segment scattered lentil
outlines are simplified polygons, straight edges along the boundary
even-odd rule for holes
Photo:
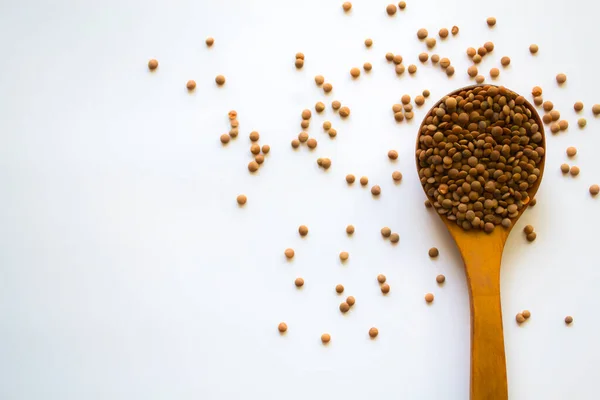
[[[317,140],[313,138],[311,138],[307,140],[307,146],[309,149],[313,149],[317,147]]]
[[[519,313],[517,314],[516,315],[516,322],[520,324],[524,322],[525,321],[525,317],[521,314],[523,313]]]
[[[350,109],[346,106],[344,106],[339,109],[339,115],[343,118],[345,118],[349,116],[350,114]]]
[[[397,8],[395,4],[390,4],[386,6],[386,11],[389,16],[391,16],[395,14],[397,10]]]
[[[339,308],[342,313],[345,313],[349,311],[350,307],[346,302],[341,302]]]
[[[426,89],[422,92],[423,97],[428,98],[430,95],[430,91]]]
[[[455,71],[455,68],[452,66],[448,66],[446,69],[446,73],[449,77],[453,75],[454,75]]]
[[[428,37],[425,41],[427,47],[431,49],[431,48],[435,47],[436,43],[436,39],[433,37]]]
[[[529,50],[531,54],[536,54],[539,50],[539,48],[537,44],[532,44],[529,46]]]
[[[362,186],[366,186],[368,183],[368,177],[364,176],[363,175],[360,179],[360,183]]]
[[[483,75],[477,75],[475,78],[476,83],[480,84],[484,82],[485,78]]]
[[[395,66],[395,71],[397,75],[401,75],[405,72],[405,68],[403,64],[400,64]]]
[[[351,77],[356,78],[360,76],[360,69],[355,67],[350,70]]]
[[[304,63],[304,59],[301,59],[299,58],[295,60],[295,66],[297,69],[301,69],[303,67]]]
[[[435,54],[434,53],[431,57],[431,61],[433,64],[437,64],[440,60],[440,59],[439,55]]]
[[[320,166],[327,170],[328,169],[330,168],[331,164],[331,160],[328,158],[322,158],[321,161],[322,159]]]
[[[371,191],[372,195],[377,196],[379,196],[381,193],[381,189],[379,185],[374,185],[371,189]]]
[[[318,75],[316,76],[315,77],[315,82],[317,86],[319,86],[323,85],[324,81],[324,77],[322,75]]]
[[[469,56],[467,57],[473,58],[477,53],[476,49],[472,47],[468,47],[466,51],[466,54]]]
[[[589,187],[589,193],[593,196],[595,196],[599,194],[600,192],[600,187],[598,184],[594,184]]]
[[[428,31],[424,28],[422,28],[417,31],[417,35],[418,39],[422,40],[428,37]]]
[[[324,83],[322,86],[323,89],[325,93],[327,93],[331,92],[333,88],[331,83]]]
[[[352,296],[349,296],[346,298],[346,302],[351,308],[355,303],[356,302],[354,297]]]
[[[355,176],[351,174],[347,174],[349,175],[346,175],[346,182],[349,184],[353,184],[355,181]]]
[[[341,102],[340,102],[336,100],[334,100],[331,105],[333,110],[339,110],[341,107]]]
[[[436,280],[437,283],[440,284],[444,283],[445,281],[445,276],[440,274],[441,275],[437,275]]]
[[[250,140],[253,142],[254,142],[258,141],[260,136],[258,132],[256,131],[252,131],[249,135]]]
[[[392,173],[392,177],[394,181],[398,182],[402,180],[402,175],[399,171],[395,171]]]
[[[366,47],[371,47],[373,43],[373,40],[369,38],[367,38],[364,43]]]
[[[217,75],[215,79],[216,84],[220,86],[224,85],[226,81],[225,77],[222,75]]]
[[[570,169],[570,166],[568,164],[564,163],[562,163],[560,168],[562,173],[564,174],[569,173]]]
[[[326,344],[330,342],[331,338],[330,334],[326,333],[323,333],[321,336],[321,340],[323,344]]]
[[[496,78],[498,77],[500,73],[499,69],[494,67],[490,69],[490,76],[495,79]]]
[[[291,146],[294,148],[298,148],[300,144],[300,141],[297,139],[293,139],[291,142]]]
[[[511,61],[511,59],[509,57],[505,56],[501,58],[501,65],[505,67],[509,65]]]
[[[193,80],[189,80],[186,84],[186,89],[187,87],[188,91],[193,91],[196,87],[196,82]]]
[[[388,158],[392,160],[396,160],[398,157],[398,152],[395,150],[392,150],[388,151]]]
[[[438,257],[439,253],[439,250],[437,248],[433,247],[431,248],[430,248],[428,252],[429,256],[429,257],[433,258]]]
[[[530,311],[528,310],[523,310],[521,314],[522,314],[525,319],[529,319],[531,315]]]
[[[346,232],[348,235],[352,235],[355,231],[355,229],[353,225],[348,225],[346,228]]]
[[[264,155],[260,154],[259,154],[255,156],[255,160],[259,165],[264,163]]]
[[[257,171],[259,167],[259,164],[255,161],[250,161],[248,165],[248,170],[253,173]]]
[[[307,132],[306,132],[303,131],[298,134],[298,140],[302,143],[304,143],[308,140],[309,136]]]
[[[482,60],[482,56],[478,54],[477,53],[474,57],[473,55],[473,59],[472,59],[475,64],[479,64]]]
[[[386,60],[391,62],[392,60],[393,62],[394,54],[390,52],[389,52],[385,55]]]
[[[295,279],[295,286],[298,287],[302,287],[304,284],[304,279],[300,277],[299,277]]]
[[[335,291],[339,294],[340,294],[344,292],[344,286],[340,284],[338,284],[337,286],[336,284]]]
[[[390,285],[386,283],[385,283],[381,285],[381,291],[384,295],[385,294],[389,293],[390,289]]]
[[[600,115],[600,104],[594,104],[592,107],[592,112],[596,117],[599,113]]]
[[[543,103],[543,97],[541,96],[535,96],[533,100],[535,105],[538,106],[542,105]]]
[[[470,77],[474,77],[477,76],[478,72],[478,70],[476,66],[474,64],[467,69],[467,72]]]
[[[284,333],[286,332],[288,328],[286,323],[285,322],[281,322],[278,326],[278,330],[280,333]]]
[[[496,22],[497,22],[495,17],[488,17],[486,23],[487,21],[487,25],[491,27],[494,26],[495,26]]]
[[[457,26],[453,26],[451,30],[452,35],[457,35],[459,32],[459,27]]]
[[[578,166],[572,166],[570,169],[570,174],[575,177],[575,176],[579,175],[580,171],[580,170]]]
[[[148,68],[151,70],[155,70],[158,66],[158,61],[155,59],[150,59],[148,62]]]
[[[347,12],[352,8],[352,3],[350,2],[344,2],[342,6],[344,11]]]
[[[584,104],[580,101],[578,101],[574,103],[574,107],[573,105],[575,111],[578,112],[582,111],[584,107]]]
[[[537,236],[535,232],[533,232],[531,233],[526,235],[526,239],[530,242],[534,241],[535,240]]]
[[[477,51],[478,55],[481,55],[479,56],[484,57],[487,53],[487,52],[486,48],[482,46],[483,47],[479,47]]]
[[[560,130],[564,130],[568,129],[568,121],[564,120],[560,120],[558,123]]]
[[[377,281],[381,284],[385,283],[386,279],[386,276],[382,274],[379,274],[377,277]]]
[[[293,249],[289,248],[287,249],[286,249],[284,253],[286,257],[286,258],[290,259],[294,257],[295,253]]]
[[[434,295],[431,293],[427,293],[424,298],[427,303],[432,303],[434,299]]]
[[[369,336],[373,339],[377,337],[378,335],[378,329],[374,327],[373,327],[369,329]]]
[[[399,54],[393,56],[393,60],[394,64],[398,65],[402,63],[403,59],[403,57]]]
[[[341,251],[343,252],[340,252],[339,257],[341,261],[346,261],[349,257],[349,253],[345,251]]]
[[[418,57],[420,62],[424,63],[428,60],[429,56],[428,53],[422,52],[424,53],[420,53]]]
[[[230,135],[226,134],[222,134],[220,137],[220,139],[221,143],[225,144],[229,143],[230,139],[231,139]]]
[[[307,226],[303,225],[300,225],[298,229],[299,234],[304,237],[305,236],[308,234],[308,230]]]
[[[391,235],[391,229],[388,227],[385,227],[381,228],[381,235],[385,238],[389,238]]]
[[[447,38],[449,34],[449,32],[447,28],[441,28],[438,33],[439,37],[443,39]]]
[[[566,153],[568,157],[574,157],[577,153],[577,149],[574,147],[569,147],[566,149]]]
[[[367,72],[371,71],[372,69],[372,64],[368,62],[365,62],[363,65],[363,69]]]
[[[560,85],[566,82],[567,78],[567,77],[564,73],[560,73],[556,75],[556,80],[559,85]]]
[[[246,195],[242,194],[239,194],[236,199],[238,204],[241,205],[245,205],[247,201],[247,199]]]
[[[391,243],[398,243],[400,239],[399,234],[395,233],[392,233],[389,238]]]
[[[483,47],[486,49],[487,53],[491,53],[494,49],[494,45],[493,42],[487,42],[485,43],[484,43]]]
[[[406,2],[404,1],[400,1],[398,4],[399,9],[401,9],[402,10],[406,8]]]
[[[572,316],[568,316],[564,318],[566,319],[564,320],[567,325],[571,324],[573,322],[573,318]]]
[[[442,58],[440,61],[440,66],[445,69],[446,68],[451,64],[450,60],[447,58]]]
[[[260,146],[257,144],[252,144],[250,148],[251,153],[255,155],[259,154],[260,152]]]

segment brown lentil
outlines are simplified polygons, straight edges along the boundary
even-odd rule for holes
[[[569,147],[566,149],[566,153],[568,157],[574,157],[577,153],[577,149],[574,147]]]
[[[595,196],[599,194],[600,192],[600,187],[598,184],[594,184],[589,187],[589,193],[593,196]]]
[[[385,283],[386,279],[386,276],[382,274],[379,274],[377,277],[377,281],[381,284]]]
[[[331,137],[329,138],[334,138],[337,134],[337,130],[333,128],[332,128],[328,130],[328,135]]]
[[[304,60],[302,59],[296,59],[295,62],[295,66],[297,69],[301,69],[302,68],[304,64]]]
[[[349,311],[350,307],[346,302],[341,302],[339,308],[342,313],[345,313]]]
[[[411,100],[411,96],[407,94],[404,94],[401,98],[402,105],[403,104],[409,104]]]
[[[365,62],[363,65],[363,69],[367,72],[371,71],[372,69],[372,64],[368,62]]]
[[[304,54],[302,52],[297,52],[299,53],[296,53],[295,57],[297,58],[295,59],[300,59],[304,60],[305,58]]]
[[[398,112],[394,114],[394,119],[398,122],[402,122],[404,119],[404,114],[402,112]]]
[[[482,56],[478,54],[477,53],[474,57],[473,55],[473,59],[472,59],[475,64],[477,64],[481,62],[482,60]]]
[[[434,295],[431,293],[427,293],[424,298],[427,303],[432,303],[434,299]]]
[[[259,154],[255,156],[255,160],[259,165],[264,163],[264,155],[260,154]]]
[[[428,37],[425,41],[427,47],[431,49],[431,48],[435,47],[436,43],[436,39],[432,37]]]
[[[323,125],[323,129],[327,131],[328,130],[331,128],[331,122],[329,121],[324,121],[322,127]]]
[[[426,89],[422,92],[423,97],[428,98],[430,95],[430,91]]]
[[[595,116],[599,114],[600,114],[600,104],[594,104],[592,107],[592,112],[594,115]]]
[[[220,139],[221,143],[225,144],[229,143],[230,139],[231,139],[230,135],[226,134],[222,134],[220,137]]]
[[[524,98],[503,87],[483,86],[463,91],[445,98],[425,119],[420,131],[416,155],[419,166],[419,176],[426,193],[433,199],[436,210],[465,229],[482,229],[489,233],[506,218],[515,218],[529,200],[527,191],[537,180],[541,173],[538,166],[544,158],[543,137]],[[493,107],[487,106],[483,109],[469,101],[477,96],[493,99]],[[472,131],[485,132],[475,137],[471,136]],[[505,164],[509,161],[514,167],[508,169]],[[456,115],[456,121],[450,115]],[[498,112],[503,115],[498,119]]]
[[[428,208],[432,208],[432,205],[430,201],[429,200],[425,200],[424,203],[425,207]]]
[[[395,71],[397,75],[401,75],[405,72],[405,68],[403,64],[400,64],[395,66]]]
[[[400,1],[398,4],[399,9],[401,9],[402,10],[406,8],[406,2],[404,1]]]
[[[485,78],[483,75],[477,75],[475,78],[476,83],[480,84],[484,82]]]
[[[193,91],[196,87],[196,82],[193,80],[189,80],[186,84],[186,89],[187,87],[188,91]]]
[[[495,26],[496,22],[497,22],[495,17],[488,17],[486,21],[488,26],[491,26],[489,27]]]
[[[298,287],[302,287],[304,284],[304,279],[300,277],[299,277],[295,279],[295,286]]]
[[[564,130],[568,129],[568,121],[564,120],[560,120],[558,123],[560,130]]]
[[[455,35],[459,33],[459,27],[457,26],[453,26],[451,30],[452,35]]]
[[[300,126],[301,124],[302,129],[307,129],[310,125],[310,121],[308,120],[302,120]]]
[[[331,92],[333,88],[331,84],[329,83],[324,83],[322,86],[323,89],[325,93],[327,93]]]
[[[371,47],[373,43],[373,40],[369,38],[365,39],[364,43],[366,47]]]
[[[521,314],[522,314],[525,319],[529,319],[531,315],[530,311],[528,310],[523,310]]]
[[[525,226],[523,231],[526,235],[531,233],[534,232],[534,227],[531,225],[527,225]]]
[[[580,170],[578,166],[572,166],[570,169],[570,174],[573,176],[577,176],[580,172]]]
[[[251,172],[256,172],[258,170],[259,166],[259,164],[255,161],[250,161],[248,165],[248,170]]]
[[[476,49],[472,47],[468,47],[466,51],[466,53],[470,58],[474,57],[477,53]]]
[[[487,53],[487,52],[486,48],[482,46],[483,47],[479,47],[477,51],[478,55],[481,55],[479,56],[484,57]]]
[[[525,321],[525,317],[521,314],[523,313],[518,313],[515,318],[517,323],[521,324],[522,323]]]
[[[278,325],[278,330],[280,333],[284,333],[286,332],[288,328],[286,323],[282,322]]]
[[[393,62],[394,54],[390,52],[389,52],[385,55],[386,60],[391,62],[392,60]]]
[[[539,48],[537,44],[532,44],[529,46],[529,50],[531,54],[536,54],[538,52]]]
[[[535,240],[537,236],[535,232],[533,232],[531,233],[526,235],[526,237],[527,241],[531,242]]]
[[[247,199],[246,195],[242,194],[239,194],[236,199],[238,204],[241,205],[245,205],[247,201]]]
[[[330,334],[326,333],[324,333],[321,335],[321,339],[322,343],[326,344],[330,342],[331,338]]]
[[[323,85],[324,81],[324,77],[322,75],[318,75],[316,76],[315,77],[315,82],[317,86],[319,86]]]
[[[433,247],[434,248],[430,248],[428,252],[429,256],[429,257],[434,258],[438,256],[439,254],[439,250],[437,248]]]
[[[493,42],[487,42],[485,43],[484,43],[483,47],[486,49],[487,53],[491,53],[494,49],[494,45]]]
[[[553,110],[549,113],[553,121],[558,121],[560,118],[560,112],[557,110]]]
[[[422,40],[426,38],[428,35],[428,31],[426,29],[422,28],[417,31],[417,35],[418,39]]]
[[[388,158],[392,160],[396,160],[398,157],[398,152],[395,150],[392,150],[388,151]]]
[[[355,231],[355,229],[353,225],[348,225],[346,228],[346,232],[348,235],[352,235]]]
[[[303,225],[300,225],[298,229],[299,234],[304,237],[305,236],[308,234],[308,230],[307,226]]]
[[[535,105],[538,106],[542,105],[543,103],[543,97],[541,96],[535,96],[533,100]]]
[[[428,53],[422,52],[424,53],[420,53],[418,57],[420,62],[424,63],[428,60],[429,56]]]
[[[474,77],[477,76],[478,72],[478,70],[476,66],[472,65],[467,70],[467,72],[470,77]]]
[[[351,77],[356,78],[360,76],[360,69],[355,67],[350,70]]]
[[[394,181],[398,182],[402,180],[402,175],[399,171],[395,171],[392,173],[392,177]]]
[[[350,109],[346,106],[344,106],[339,109],[339,115],[343,118],[345,118],[349,116],[350,114]]]
[[[303,131],[298,134],[298,140],[302,143],[304,143],[308,140],[309,136],[307,132],[306,132]]]
[[[435,54],[434,53],[431,57],[431,61],[433,64],[437,64],[440,60],[440,59],[439,55]]]
[[[374,327],[370,328],[368,333],[369,333],[370,338],[374,339],[375,338],[378,336],[378,329]]]
[[[556,80],[559,85],[560,85],[566,82],[567,78],[567,77],[564,73],[560,73],[556,75]]]
[[[381,235],[385,238],[389,238],[391,235],[391,229],[388,227],[383,227],[381,230]]]
[[[447,58],[442,58],[440,61],[440,66],[445,69],[446,68],[451,64],[450,60]]]
[[[447,28],[441,28],[438,33],[439,37],[443,39],[447,38],[449,34],[449,32]]]
[[[386,6],[386,11],[389,16],[391,16],[395,14],[397,10],[397,8],[395,4],[390,4]]]
[[[319,112],[318,113],[322,112],[325,108],[325,104],[322,102],[317,102],[315,105],[315,111]]]
[[[355,176],[351,174],[347,174],[349,175],[346,175],[346,182],[349,184],[351,184],[355,182]]]
[[[568,164],[564,163],[562,163],[560,168],[562,173],[564,174],[569,173],[570,169],[570,166]]]
[[[440,274],[441,275],[437,275],[436,280],[437,283],[440,284],[444,283],[445,281],[445,276]]]
[[[368,183],[368,178],[365,176],[364,176],[360,178],[360,183],[362,186],[366,186]]]
[[[399,234],[395,233],[392,233],[389,238],[391,243],[395,243],[399,242],[400,239]]]
[[[511,59],[509,57],[505,56],[501,58],[501,65],[505,67],[509,65],[511,61]]]
[[[255,155],[259,154],[260,152],[260,146],[257,144],[252,144],[250,148],[251,153]]]
[[[381,291],[384,295],[385,294],[389,293],[390,289],[390,285],[386,283],[385,283],[381,285]]]
[[[340,294],[344,292],[344,286],[340,284],[338,284],[337,286],[336,284],[335,291],[339,294]]]
[[[544,111],[548,112],[552,111],[553,107],[553,103],[550,101],[545,101],[544,103],[543,101],[542,107],[544,110]]]
[[[321,164],[320,166],[327,170],[328,169],[330,168],[331,164],[331,160],[328,158],[322,158]]]
[[[452,66],[448,66],[446,69],[446,73],[449,77],[453,75],[454,75],[455,71],[455,68]]]
[[[342,6],[344,11],[348,12],[352,7],[352,3],[350,2],[344,2]]]
[[[148,62],[148,68],[151,70],[155,70],[158,66],[158,61],[155,59],[150,59]]]
[[[349,296],[346,298],[346,302],[351,308],[355,303],[356,302],[354,297],[352,296]]]
[[[253,142],[254,142],[258,141],[260,136],[258,132],[256,131],[252,131],[249,135],[249,139]]]
[[[339,257],[341,261],[346,261],[349,257],[349,253],[345,251],[341,252],[340,251]]]
[[[424,104],[425,100],[425,98],[421,95],[417,95],[414,100],[415,104],[418,106],[422,106]]]
[[[294,257],[295,253],[293,249],[289,248],[287,249],[286,249],[284,253],[286,257],[286,258],[290,259]]]
[[[490,69],[490,75],[492,78],[496,78],[498,77],[500,73],[499,69],[494,67]]]
[[[381,193],[381,189],[379,185],[374,185],[371,189],[371,191],[372,195],[377,196],[379,196]]]
[[[411,111],[404,113],[406,119],[409,120],[411,120],[415,114]]]
[[[226,81],[225,77],[222,75],[217,75],[215,79],[216,84],[220,86],[224,85]]]
[[[573,317],[571,316],[566,316],[564,322],[568,325],[572,323],[573,321]]]
[[[334,100],[331,105],[333,110],[339,110],[341,107],[341,102],[340,102],[336,100]]]
[[[311,138],[307,140],[307,146],[309,149],[313,149],[317,147],[317,143],[316,139],[312,138]]]
[[[300,141],[297,139],[293,139],[291,142],[291,146],[294,148],[298,148],[300,144]]]

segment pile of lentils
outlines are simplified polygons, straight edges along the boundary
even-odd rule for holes
[[[420,180],[438,213],[446,216],[448,220],[454,221],[465,230],[480,229],[490,234],[498,224],[510,229],[513,220],[530,200],[528,190],[534,185],[541,175],[540,167],[545,155],[543,136],[530,108],[525,98],[503,87],[487,85],[464,90],[443,98],[438,106],[433,108],[424,121],[420,129],[416,153]]]

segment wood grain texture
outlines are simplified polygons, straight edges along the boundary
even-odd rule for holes
[[[454,222],[447,219],[445,215],[439,215],[459,248],[464,263],[470,298],[471,320],[471,355],[470,400],[508,400],[507,376],[500,293],[500,271],[502,255],[505,244],[512,227],[527,208],[529,199],[533,199],[542,180],[545,163],[545,156],[539,165],[540,175],[536,182],[528,189],[529,198],[517,217],[512,220],[513,224],[508,230],[498,225],[490,235],[478,230],[465,231]],[[525,105],[530,109],[542,135],[542,147],[546,149],[544,126],[535,108],[526,100]],[[445,98],[444,96],[429,110],[419,128],[416,145],[419,149],[419,136],[426,118]],[[452,95],[480,86],[495,86],[493,85],[472,85],[447,94]],[[419,161],[416,157],[417,171],[419,170]],[[428,196],[432,204],[435,200]]]

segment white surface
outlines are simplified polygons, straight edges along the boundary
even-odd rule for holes
[[[423,115],[437,98],[468,83],[466,48],[492,40],[497,48],[479,67],[485,75],[506,54],[513,60],[509,69],[502,69],[498,82],[526,95],[538,84],[570,123],[569,132],[548,137],[547,164],[536,207],[525,212],[508,241],[502,268],[502,293],[510,399],[596,399],[600,356],[597,284],[600,273],[596,241],[600,204],[588,194],[589,184],[600,183],[600,158],[592,154],[600,139],[590,105],[600,101],[597,67],[600,58],[591,44],[598,36],[596,3],[588,1],[466,2],[408,0],[408,8],[391,19],[385,13],[386,2],[355,0],[351,14],[343,14],[340,1],[103,1],[3,1],[0,8],[0,399],[271,399],[340,398],[467,399],[469,382],[469,304],[460,256],[434,212],[425,209],[413,159],[416,130]],[[459,25],[460,35],[439,42],[434,52],[451,59],[457,73],[451,80],[437,67],[420,65],[416,56],[427,48],[414,35],[423,26],[432,33]],[[316,151],[292,150],[289,143],[300,130],[300,112],[321,100],[328,104],[327,112],[313,117],[309,133],[319,141]],[[411,123],[395,124],[390,108],[406,92],[413,97],[426,88],[433,94]],[[273,149],[256,177],[247,173],[250,130],[256,130]],[[417,75],[398,78],[383,56],[389,51],[402,54],[406,64],[418,64]],[[228,130],[228,110],[239,112],[240,137],[222,149],[218,136]],[[376,201],[366,188],[346,186],[345,174],[366,175],[383,190]],[[338,312],[337,282],[358,299],[353,311],[344,316]],[[351,107],[352,116],[344,122],[328,108],[334,98]],[[579,131],[572,105],[577,99],[584,102],[588,128]],[[386,224],[401,234],[401,242],[395,247],[380,238],[379,229]],[[563,161],[581,166],[578,178],[563,177],[558,168]],[[352,82],[348,70],[371,61],[374,70]],[[313,83],[318,73],[335,85],[327,97]],[[538,241],[528,245],[520,230],[528,223],[535,225]],[[385,272],[393,291],[383,298],[375,278]],[[518,328],[513,317],[524,308],[532,310],[531,320]],[[320,127],[323,120],[331,120],[339,135],[331,141]],[[327,173],[317,168],[315,159],[329,156],[334,164]],[[558,71],[567,73],[568,83],[559,89],[553,80]],[[305,69],[294,68],[294,53],[305,52]],[[580,150],[574,162],[568,161],[564,150],[571,144]],[[234,200],[238,193],[248,194],[248,206],[239,209]],[[148,71],[145,63],[154,56],[161,63],[155,74]],[[440,248],[440,259],[431,261],[426,252],[432,245]],[[373,342],[366,336],[370,326],[378,326],[381,335]],[[227,76],[227,86],[218,89],[213,80],[218,73]],[[332,343],[324,348],[318,339],[324,331],[332,334]],[[297,249],[291,264],[282,258],[285,247]],[[299,224],[307,224],[311,233],[303,240],[296,232]],[[350,261],[342,267],[337,256],[342,249],[350,252]],[[430,291],[437,295],[433,306],[426,306],[422,295]],[[386,155],[391,148],[400,151],[399,161],[390,163]],[[276,324],[287,321],[289,332],[280,338]],[[397,168],[405,179],[395,186],[390,177]],[[188,78],[199,84],[191,96],[185,89]],[[302,291],[292,285],[297,275],[307,280]],[[484,21],[491,14],[499,19],[491,31]],[[529,43],[540,45],[538,56],[528,54]],[[448,278],[443,288],[434,282],[440,272]],[[207,50],[203,39],[214,35],[215,46]],[[355,224],[355,236],[346,237],[345,225]],[[574,315],[574,325],[565,328],[564,316]],[[375,41],[370,50],[362,44],[368,36]]]

